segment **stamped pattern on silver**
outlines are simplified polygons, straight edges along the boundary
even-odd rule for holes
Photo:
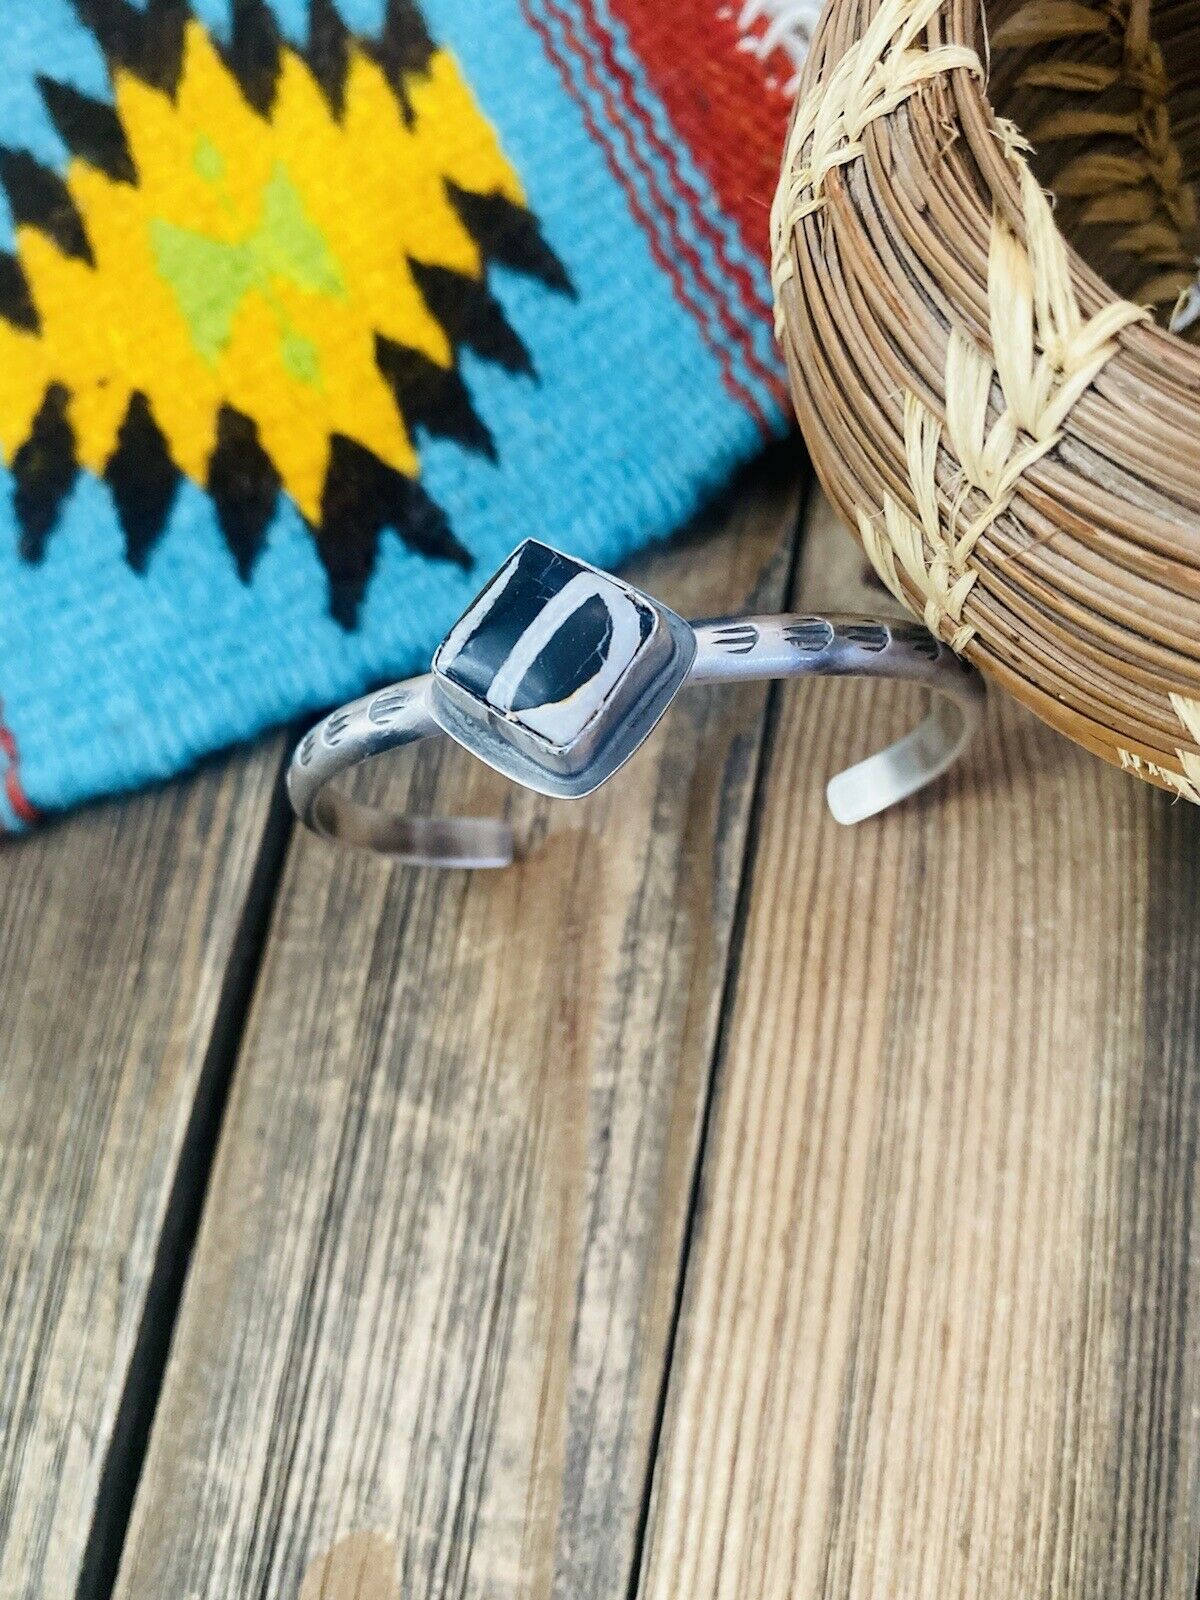
[[[713,635],[714,642],[728,654],[739,655],[749,654],[759,641],[759,629],[749,621],[729,625],[716,630]]]
[[[834,629],[828,620],[818,617],[799,618],[784,628],[784,637],[791,646],[805,653],[815,653],[825,650],[832,644],[834,637]]]
[[[372,700],[367,710],[367,717],[370,722],[377,725],[386,724],[412,703],[412,691],[402,686],[391,686],[380,691]]]
[[[900,621],[889,624],[893,640],[910,648],[926,660],[936,661],[941,653],[941,648],[937,640],[929,631],[919,624]]]
[[[887,627],[880,623],[866,622],[853,622],[846,625],[843,631],[843,636],[856,647],[870,653],[877,653],[885,649],[889,642],[889,633]]]
[[[353,714],[348,708],[329,716],[324,725],[323,740],[327,747],[336,748],[340,743],[352,719]]]

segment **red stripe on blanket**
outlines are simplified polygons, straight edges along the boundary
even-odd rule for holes
[[[667,170],[675,192],[685,201],[695,226],[710,244],[725,275],[725,282],[713,284],[698,253],[676,227],[672,230],[681,254],[696,277],[706,284],[727,337],[736,345],[748,367],[782,405],[786,405],[786,389],[779,372],[763,363],[758,356],[748,329],[729,314],[727,295],[733,287],[752,317],[761,318],[770,315],[762,293],[745,264],[731,259],[724,238],[705,213],[682,172],[676,147],[662,136],[638,94],[636,84],[619,59],[612,35],[597,13],[594,0],[580,0],[584,23],[599,45],[605,69],[619,89],[624,112],[635,122],[645,143]],[[653,162],[639,164],[654,183]]]
[[[632,214],[645,235],[655,263],[670,281],[677,299],[691,313],[703,335],[706,331],[703,308],[697,303],[679,260],[663,247],[653,220],[647,213],[635,187],[612,148],[611,130],[623,126],[612,102],[611,92],[600,82],[582,50],[576,50],[590,87],[602,97],[607,110],[612,109],[612,128],[601,127],[586,98],[576,93],[570,66],[564,58],[551,28],[539,13],[535,0],[521,0],[523,16],[539,37],[549,59],[558,72],[565,89],[578,103],[588,134],[603,152],[611,174],[621,187]],[[721,340],[707,340],[718,361],[724,386],[755,420],[765,437],[771,431],[760,405],[734,372],[728,348]],[[550,0],[547,7],[562,27],[569,22]]]
[[[794,67],[781,50],[766,64],[743,49],[735,17],[740,0],[724,5],[715,0],[610,0],[679,134],[709,178],[724,208],[735,218],[748,248],[769,259],[769,208],[775,185],[791,107],[785,88]]]
[[[26,795],[20,782],[19,771],[20,766],[19,753],[15,737],[2,719],[3,709],[0,702],[0,754],[8,761],[4,777],[4,786],[8,803],[18,820],[26,824],[31,824],[38,820],[39,812]],[[8,831],[0,820],[0,833]]]

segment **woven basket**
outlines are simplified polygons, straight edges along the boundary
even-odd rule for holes
[[[1195,284],[1200,241],[1192,182],[1200,170],[1200,7],[1180,2],[1001,0],[982,14],[977,0],[829,0],[805,68],[772,217],[777,318],[801,422],[820,478],[886,585],[944,639],[1051,724],[1101,756],[1200,803],[1200,350],[1188,341],[1200,303]]]

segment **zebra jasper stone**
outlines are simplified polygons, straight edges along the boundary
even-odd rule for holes
[[[535,541],[527,541],[509,559],[448,635],[435,660],[435,671],[444,682],[527,733],[547,752],[569,752],[615,699],[623,699],[635,670],[644,660],[661,625],[655,610],[634,589]]]

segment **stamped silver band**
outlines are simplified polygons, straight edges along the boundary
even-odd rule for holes
[[[480,758],[540,792],[564,795],[591,792],[641,744],[675,693],[685,685],[828,676],[910,680],[933,692],[933,705],[924,720],[902,739],[829,780],[826,793],[831,812],[840,823],[853,824],[885,810],[936,779],[960,754],[978,725],[985,697],[980,675],[917,623],[852,616],[755,616],[686,624],[635,590],[629,591],[654,613],[648,623],[622,611],[621,601],[600,596],[610,615],[594,607],[607,644],[618,638],[631,663],[654,647],[656,619],[668,619],[658,649],[675,647],[674,666],[656,664],[650,678],[675,675],[662,692],[639,683],[623,709],[609,716],[602,745],[589,746],[583,766],[569,768],[576,743],[560,742],[538,757],[538,729],[549,725],[545,705],[523,714],[513,710],[520,673],[510,665],[519,650],[522,673],[561,622],[562,605],[546,622],[544,610],[537,615],[538,638],[529,645],[527,625],[491,677],[474,686],[452,658],[438,679],[439,657],[461,650],[464,631],[480,636],[500,607],[499,591],[509,579],[505,568],[435,657],[435,672],[381,689],[338,709],[312,729],[298,745],[288,772],[288,792],[297,815],[318,833],[414,863],[473,868],[506,866],[515,855],[512,831],[504,821],[489,819],[440,819],[394,815],[351,801],[329,785],[362,760],[445,731]],[[580,704],[581,688],[571,688],[554,703],[568,707],[573,736],[588,714],[591,729],[609,710]],[[602,662],[606,697],[620,673]]]

